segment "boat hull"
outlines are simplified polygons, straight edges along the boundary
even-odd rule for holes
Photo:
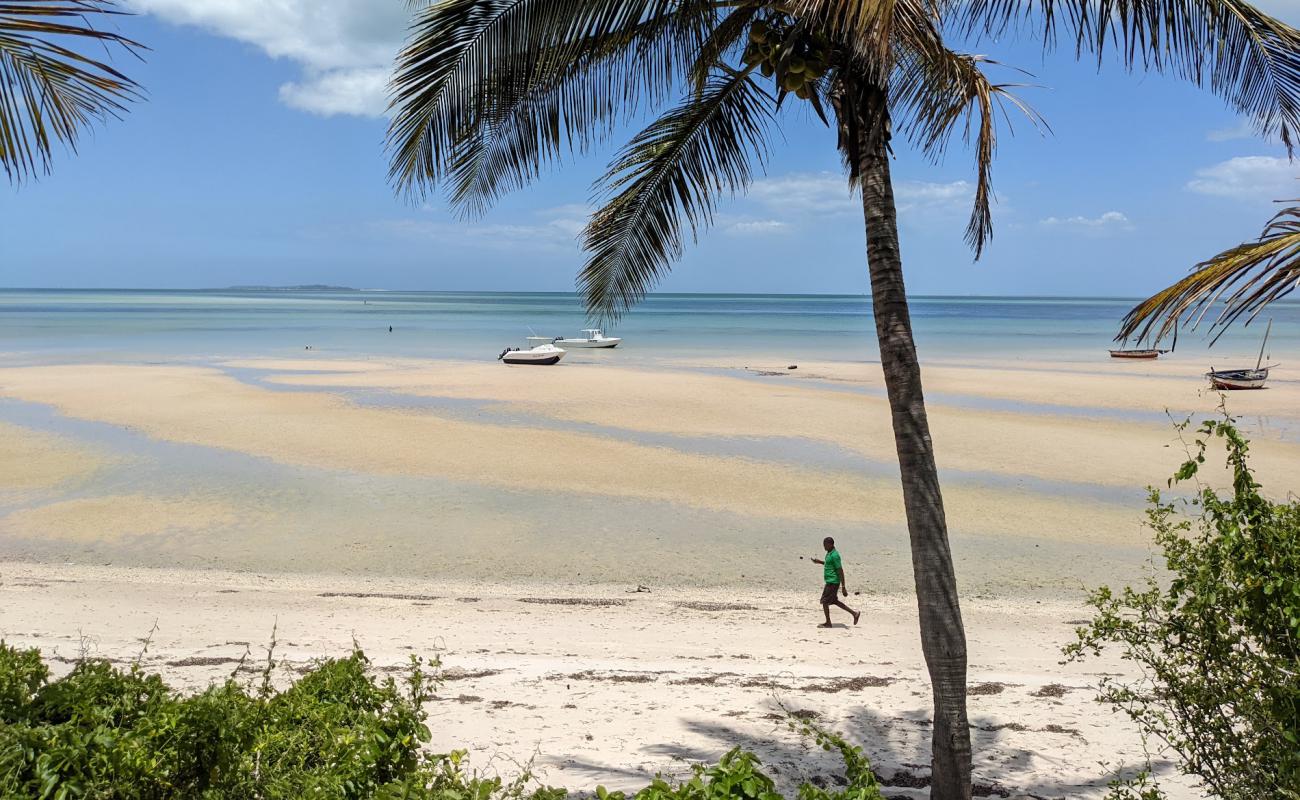
[[[603,340],[565,339],[559,339],[555,341],[555,345],[567,348],[601,348],[605,349],[617,347],[622,339],[614,338]]]
[[[1231,391],[1240,390],[1254,390],[1264,388],[1268,375],[1268,368],[1255,370],[1213,371],[1206,374],[1214,389]]]
[[[1161,351],[1150,349],[1142,349],[1138,350],[1109,350],[1111,358],[1124,359],[1147,360],[1158,358]]]
[[[553,365],[559,362],[564,354],[554,354],[540,357],[527,354],[525,350],[517,354],[508,354],[502,357],[502,361],[507,364],[518,365]]]

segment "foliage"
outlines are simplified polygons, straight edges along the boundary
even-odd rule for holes
[[[14,182],[49,169],[54,143],[59,142],[74,150],[79,134],[94,121],[124,113],[126,103],[138,96],[138,87],[132,80],[105,61],[94,59],[74,49],[80,44],[92,44],[104,48],[116,47],[132,54],[141,46],[124,36],[96,27],[96,21],[105,22],[120,14],[110,0],[6,0],[0,4],[0,166]]]
[[[1194,326],[1221,301],[1222,305],[1212,324],[1221,333],[1244,316],[1247,325],[1272,303],[1285,298],[1300,285],[1300,206],[1290,206],[1275,215],[1257,240],[1240,244],[1196,265],[1190,274],[1135,306],[1124,319],[1116,339],[1145,338],[1154,331],[1156,341],[1175,331],[1182,322],[1187,321]]]
[[[1131,716],[1144,734],[1168,746],[1179,756],[1181,769],[1200,778],[1217,797],[1233,800],[1248,798],[1300,798],[1300,501],[1272,502],[1264,497],[1247,464],[1248,443],[1229,418],[1206,421],[1170,484],[1196,479],[1212,441],[1225,445],[1232,489],[1224,494],[1202,485],[1194,497],[1181,503],[1165,501],[1153,488],[1147,518],[1163,555],[1169,578],[1149,574],[1144,587],[1116,593],[1104,586],[1090,596],[1097,614],[1065,651],[1072,660],[1094,655],[1111,646],[1140,669],[1133,680],[1103,679],[1099,698]]]
[[[37,650],[20,650],[0,642],[0,798],[40,798],[44,800],[151,800],[176,797],[222,800],[322,798],[372,798],[376,800],[564,800],[567,791],[538,785],[527,769],[511,782],[470,771],[465,750],[433,755],[422,747],[430,740],[425,704],[432,698],[437,678],[414,655],[403,679],[374,680],[359,649],[346,658],[321,661],[285,690],[277,692],[270,679],[274,663],[269,655],[258,683],[241,683],[232,677],[195,695],[181,695],[136,663],[123,670],[104,660],[83,659],[66,675],[54,680]],[[633,795],[596,787],[597,800],[784,800],[753,754],[734,749],[713,766],[697,766],[691,779],[675,784],[660,777]],[[847,768],[848,787],[835,793],[805,784],[797,800],[881,800],[874,776],[862,752],[834,734],[802,723],[804,732],[824,748],[840,750]]]
[[[363,653],[321,663],[282,693],[269,687],[270,659],[260,688],[229,680],[189,697],[176,694],[155,674],[146,674],[137,663],[123,670],[102,659],[79,661],[68,675],[52,681],[36,650],[22,651],[0,644],[0,796],[42,798],[157,798],[181,796],[203,798],[302,797],[365,798],[425,763],[419,748],[429,737],[422,705],[433,687],[422,663],[414,657],[404,682],[371,680]]]
[[[1103,800],[1168,800],[1153,777],[1149,769],[1143,769],[1130,778],[1118,778],[1110,782],[1108,786],[1109,791]]]

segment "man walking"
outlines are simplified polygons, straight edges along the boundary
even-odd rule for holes
[[[825,560],[812,559],[813,563],[824,565],[824,579],[825,583],[821,597],[821,602],[825,615],[825,623],[817,627],[824,628],[831,628],[830,607],[834,605],[852,614],[854,626],[858,624],[861,613],[852,609],[839,600],[838,596],[841,592],[844,597],[848,596],[840,554],[836,551],[833,537],[826,537],[823,541],[824,548],[827,553]]]

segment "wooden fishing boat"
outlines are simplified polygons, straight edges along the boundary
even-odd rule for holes
[[[1267,343],[1271,329],[1271,318],[1265,333],[1255,369],[1217,370],[1212,367],[1206,375],[1210,380],[1212,388],[1219,390],[1242,390],[1263,389],[1268,376],[1270,369],[1278,364],[1262,365]]]
[[[1210,380],[1212,387],[1217,390],[1240,390],[1263,389],[1269,374],[1269,366],[1255,369],[1233,370],[1212,370],[1205,374]]]
[[[1128,359],[1156,359],[1162,354],[1168,352],[1167,350],[1149,349],[1111,349],[1109,351],[1111,358]]]

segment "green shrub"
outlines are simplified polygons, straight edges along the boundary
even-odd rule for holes
[[[136,664],[124,671],[103,660],[83,660],[66,676],[51,682],[36,650],[18,651],[0,643],[0,687],[5,725],[0,726],[0,796],[28,798],[298,798],[302,797],[367,798],[422,764],[421,746],[429,737],[422,708],[432,685],[420,662],[414,659],[404,686],[390,679],[378,683],[367,675],[365,656],[359,651],[344,659],[324,661],[283,693],[273,692],[266,680],[256,692],[232,679],[187,698],[170,690],[157,675],[146,675]]]
[[[1139,667],[1139,677],[1132,680],[1103,679],[1099,698],[1128,714],[1144,733],[1177,753],[1180,769],[1199,778],[1215,796],[1227,799],[1300,798],[1300,502],[1274,503],[1262,496],[1247,463],[1248,443],[1228,418],[1204,423],[1188,457],[1169,484],[1195,479],[1211,441],[1223,441],[1233,479],[1231,491],[1223,495],[1201,486],[1193,499],[1180,503],[1166,503],[1153,488],[1147,518],[1164,557],[1167,575],[1151,574],[1142,589],[1127,588],[1117,594],[1103,586],[1090,596],[1097,615],[1065,652],[1073,660],[1113,647]]]
[[[392,800],[564,800],[566,791],[537,785],[526,772],[511,783],[467,771],[464,751],[435,756],[422,748],[430,738],[424,707],[432,695],[436,680],[414,656],[403,680],[374,680],[359,649],[347,658],[320,662],[286,690],[276,691],[269,680],[273,663],[269,657],[258,687],[231,679],[188,697],[170,690],[157,675],[145,674],[137,663],[123,670],[103,660],[84,659],[67,675],[53,681],[37,650],[18,650],[0,642],[0,798],[41,798],[45,800],[160,800],[165,797],[222,800],[329,798]],[[698,766],[690,780],[675,784],[659,778],[632,796],[636,800],[783,800],[753,754],[733,749],[716,766]],[[849,787],[836,793],[805,785],[798,800],[881,800],[874,776],[862,753],[832,733],[801,723],[802,730],[826,749],[839,749],[846,763]],[[598,800],[628,800],[627,794],[596,787]]]

